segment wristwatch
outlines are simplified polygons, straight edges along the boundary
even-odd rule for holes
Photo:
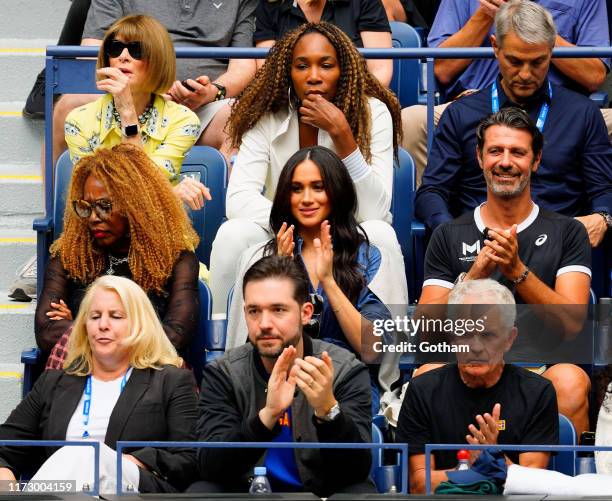
[[[213,82],[212,85],[213,85],[218,89],[215,97],[215,101],[224,100],[227,92],[226,87],[218,83]]]
[[[138,133],[138,125],[136,124],[131,124],[122,127],[122,134],[126,137],[133,137],[137,135]]]
[[[319,421],[326,422],[330,422],[334,420],[340,413],[340,409],[338,401],[334,406],[332,406],[328,413],[326,415],[322,416],[315,416]]]
[[[612,215],[605,211],[600,211],[596,213],[600,214],[604,219],[608,230],[612,229]]]

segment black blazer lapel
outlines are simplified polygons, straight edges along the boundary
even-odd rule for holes
[[[119,439],[128,420],[134,408],[149,387],[151,374],[150,373],[151,369],[134,369],[111,414],[107,431],[105,438],[105,444],[114,449],[116,448],[116,443]],[[124,440],[129,440],[131,437],[123,437]]]
[[[45,439],[52,439],[65,440],[68,425],[73,415],[82,396],[85,387],[86,377],[81,376],[69,375],[64,373],[61,378],[53,395],[54,400],[51,406],[48,425],[46,429],[46,434]]]

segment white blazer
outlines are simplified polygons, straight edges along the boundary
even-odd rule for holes
[[[299,126],[297,109],[289,108],[273,114],[269,113],[261,118],[254,127],[245,134],[233,167],[227,192],[226,213],[228,219],[244,218],[254,222],[268,231],[270,212],[280,173],[288,159],[299,150]],[[355,185],[358,203],[357,218],[359,222],[370,220],[381,220],[391,223],[390,208],[391,204],[393,180],[393,128],[391,114],[384,103],[374,98],[369,98],[371,117],[371,163],[368,165],[358,149],[343,160]],[[335,151],[333,141],[326,131],[318,130],[318,144]]]

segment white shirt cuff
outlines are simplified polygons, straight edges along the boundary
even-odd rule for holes
[[[357,149],[342,160],[348,171],[354,183],[356,183],[368,175],[370,169],[358,147]]]

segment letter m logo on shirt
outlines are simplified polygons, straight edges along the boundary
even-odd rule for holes
[[[476,242],[471,245],[468,244],[464,242],[462,244],[462,253],[465,257],[468,253],[473,254],[478,254],[481,250],[480,246],[480,242],[478,239]]]

